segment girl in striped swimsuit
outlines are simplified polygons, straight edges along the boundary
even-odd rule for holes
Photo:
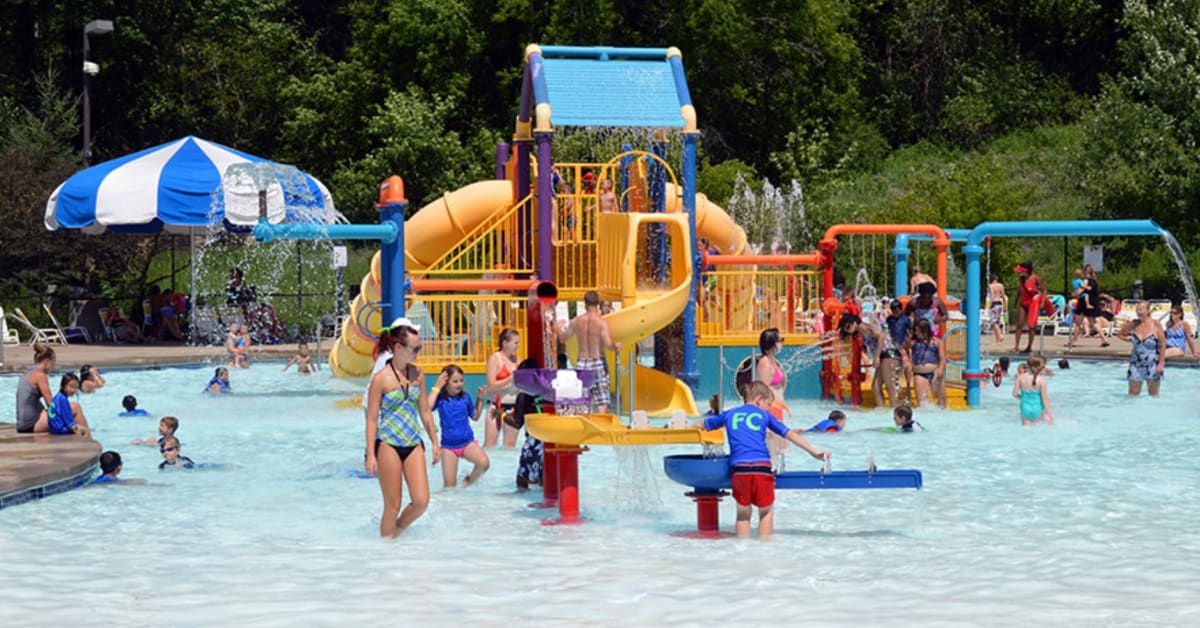
[[[381,537],[395,537],[421,516],[428,506],[430,492],[425,463],[425,449],[421,434],[421,426],[430,437],[434,460],[439,458],[440,450],[429,397],[423,393],[424,372],[413,363],[421,348],[420,340],[417,330],[404,326],[382,330],[377,352],[391,351],[393,356],[384,368],[372,378],[368,391],[366,426],[366,472],[378,476],[384,504],[380,525]],[[409,488],[410,503],[401,511],[404,484]]]

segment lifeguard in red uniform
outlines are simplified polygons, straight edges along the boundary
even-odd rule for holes
[[[1018,286],[1021,315],[1017,323],[1014,351],[1022,353],[1030,353],[1039,313],[1046,301],[1045,287],[1040,279],[1033,271],[1033,262],[1025,261],[1014,267],[1013,271],[1018,274]],[[1028,330],[1029,335],[1027,345],[1024,349],[1020,349],[1020,343],[1022,332]]]

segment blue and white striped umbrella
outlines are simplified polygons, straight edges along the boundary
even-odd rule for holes
[[[328,189],[318,180],[293,168],[189,135],[178,140],[93,166],[75,174],[55,190],[47,204],[44,223],[47,229],[77,228],[93,234],[109,230],[128,233],[189,232],[192,228],[218,224],[248,226],[259,221],[259,190],[266,189],[268,219],[272,222],[344,222],[344,218],[336,212]]]

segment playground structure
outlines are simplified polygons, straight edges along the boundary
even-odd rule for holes
[[[334,374],[360,377],[370,370],[375,339],[383,320],[402,312],[420,326],[425,349],[420,360],[434,366],[454,361],[470,373],[480,373],[502,327],[524,328],[527,294],[535,280],[553,282],[563,301],[578,301],[587,290],[595,290],[616,309],[606,315],[613,339],[626,347],[616,362],[632,369],[631,382],[613,377],[624,412],[638,407],[657,417],[681,409],[697,415],[692,388],[697,384],[694,238],[703,236],[724,252],[742,256],[748,250],[744,233],[721,208],[695,192],[695,143],[699,132],[677,49],[622,49],[531,46],[527,51],[521,101],[512,153],[503,145],[497,153],[497,169],[505,179],[476,183],[445,195],[412,215],[404,229],[420,236],[405,243],[403,262],[411,291],[393,304],[385,288],[387,271],[396,272],[385,251],[375,257],[328,361]],[[638,126],[656,129],[647,151],[630,150],[604,163],[556,163],[551,159],[555,124],[575,126]],[[681,377],[636,364],[636,343],[683,316]],[[666,160],[665,128],[680,129],[683,147],[679,181]],[[621,212],[599,212],[599,193],[586,182],[612,180]],[[732,310],[749,312],[755,290],[744,274],[733,285]],[[618,93],[600,101],[590,96],[597,79]],[[637,102],[640,106],[612,112],[613,102]],[[724,321],[729,327],[747,326],[749,316]],[[548,345],[535,351],[553,361],[556,351]],[[522,341],[522,355],[531,355],[531,338]],[[749,325],[744,335],[756,337],[759,330]]]
[[[566,313],[557,301],[576,302],[590,289],[615,308],[607,316],[613,336],[625,348],[610,364],[620,414],[644,409],[650,416],[668,416],[678,409],[695,416],[700,382],[697,349],[753,348],[761,331],[774,326],[792,338],[791,346],[827,346],[820,369],[799,373],[792,394],[850,398],[854,405],[878,403],[867,394],[859,347],[820,335],[832,329],[839,309],[832,307],[834,254],[839,235],[896,235],[896,291],[906,284],[908,238],[930,240],[937,250],[937,293],[953,310],[957,306],[946,297],[946,250],[950,241],[967,239],[967,232],[928,225],[835,225],[824,236],[816,253],[795,255],[750,255],[744,231],[723,210],[695,190],[696,119],[678,50],[530,46],[526,53],[521,102],[512,151],[503,143],[497,150],[497,180],[479,182],[444,195],[403,221],[403,191],[382,200],[383,226],[336,225],[311,236],[285,225],[259,237],[371,237],[383,242],[328,360],[333,374],[358,377],[369,373],[376,336],[383,320],[404,314],[421,326],[425,367],[455,362],[469,373],[480,374],[504,326],[526,330],[520,352],[551,367],[557,356],[556,339],[543,318]],[[598,163],[555,163],[551,157],[555,125],[600,127],[621,125],[651,129],[647,151],[630,149]],[[952,406],[967,398],[974,373],[965,359],[979,327],[955,326],[943,330],[951,362],[947,377]],[[637,364],[637,342],[682,318],[681,334],[656,337],[656,369]],[[665,129],[679,129],[683,147],[678,177],[666,159]],[[713,363],[710,350],[704,373],[717,373],[717,382],[705,381],[704,394],[723,388],[723,354]],[[601,212],[598,181],[611,180],[619,210]],[[660,364],[658,348],[675,342],[683,363]],[[592,99],[591,87],[599,76],[621,98]],[[542,316],[534,316],[535,291],[552,284],[556,301],[537,306]],[[611,111],[612,102],[639,102],[634,110]],[[713,252],[693,250],[699,238],[707,239]],[[962,314],[978,320],[977,301]]]

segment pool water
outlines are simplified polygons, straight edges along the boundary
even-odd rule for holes
[[[378,539],[379,493],[376,481],[352,478],[362,461],[362,412],[336,403],[361,391],[361,382],[278,372],[282,364],[260,363],[233,374],[233,395],[199,395],[210,369],[109,370],[107,388],[81,399],[99,441],[125,458],[124,478],[145,478],[149,485],[88,488],[0,511],[0,556],[5,590],[0,625],[60,625],[85,619],[90,624],[321,625],[359,622],[604,624],[717,623],[808,625],[1194,625],[1200,622],[1200,428],[1200,370],[1170,368],[1159,399],[1126,399],[1123,365],[1078,363],[1049,384],[1056,427],[1021,428],[1010,385],[984,392],[984,409],[960,412],[921,408],[915,417],[928,431],[913,435],[875,431],[892,424],[889,411],[849,412],[848,433],[812,435],[816,445],[834,450],[833,469],[864,469],[869,450],[879,468],[921,468],[923,491],[782,491],[777,494],[776,533],[771,542],[686,539],[671,534],[695,529],[695,507],[662,472],[662,455],[697,452],[695,447],[663,447],[621,451],[596,446],[579,459],[584,525],[546,527],[538,520],[556,513],[528,507],[541,493],[513,494],[517,450],[491,450],[492,469],[475,488],[441,491],[440,467],[431,468],[432,503],[426,515],[395,542]],[[130,392],[155,415],[177,415],[184,455],[221,468],[159,473],[157,448],[127,444],[156,434],[157,417],[118,418],[121,397]],[[820,402],[792,403],[792,427],[809,427],[834,407]],[[818,469],[819,463],[793,447],[787,461],[790,470]],[[733,532],[733,504],[728,498],[721,507],[721,529]],[[0,398],[12,399],[17,379],[0,377]]]

